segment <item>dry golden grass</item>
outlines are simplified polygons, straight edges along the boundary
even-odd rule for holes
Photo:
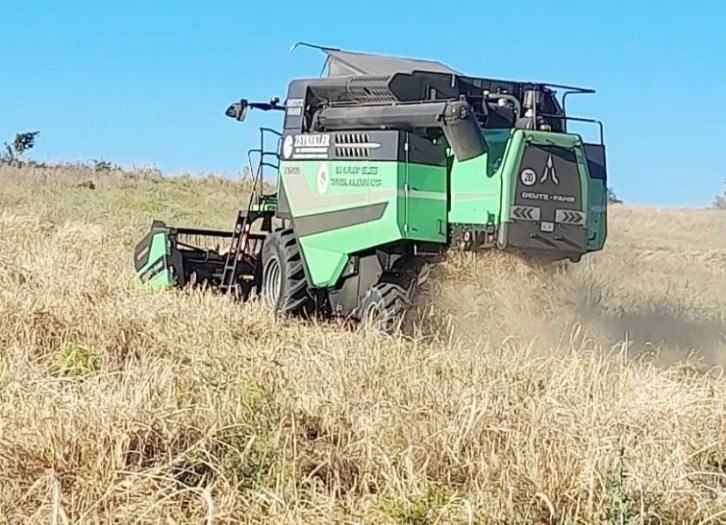
[[[131,285],[133,246],[146,232],[153,217],[177,224],[229,228],[246,189],[218,179],[172,182],[155,177],[65,171],[0,169],[0,521],[4,523],[368,523],[372,524],[561,523],[720,523],[726,521],[726,380],[715,366],[723,364],[726,305],[726,216],[723,212],[650,210],[619,206],[611,211],[609,248],[577,265],[558,269],[536,268],[502,256],[456,257],[436,269],[414,312],[413,337],[384,338],[295,321],[276,321],[255,303],[242,305],[204,293],[151,293]],[[699,352],[701,362],[683,362],[691,351]]]

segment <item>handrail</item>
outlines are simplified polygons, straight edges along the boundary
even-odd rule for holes
[[[580,122],[594,123],[598,125],[599,129],[600,144],[604,146],[604,126],[602,121],[596,119],[580,117],[564,116],[555,115],[549,114],[544,114],[540,113],[539,116],[553,118],[553,119],[570,120]]]
[[[256,195],[259,199],[263,194],[262,187],[264,171],[262,168],[266,166],[279,171],[280,155],[280,150],[283,134],[274,129],[265,127],[259,128],[259,147],[248,150],[247,154],[248,164],[252,178],[252,193],[250,206]],[[267,132],[277,136],[277,149],[272,151],[265,149],[265,133]],[[253,168],[251,157],[253,153],[259,153],[259,158],[257,168]],[[266,156],[272,156],[277,159],[277,164],[270,163],[265,161]]]

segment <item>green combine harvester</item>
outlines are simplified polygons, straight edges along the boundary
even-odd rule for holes
[[[451,250],[503,249],[541,260],[578,262],[585,254],[603,249],[607,233],[607,174],[602,122],[565,115],[565,97],[595,91],[558,85],[477,78],[463,75],[438,63],[320,48],[327,54],[328,76],[290,81],[284,105],[274,98],[268,103],[250,103],[244,99],[228,108],[225,115],[242,122],[250,108],[284,113],[281,132],[260,128],[259,160],[254,174],[254,190],[247,208],[239,212],[233,232],[173,227],[156,220],[134,252],[137,278],[155,288],[207,286],[246,300],[253,293],[274,310],[290,314],[340,316],[356,319],[371,327],[389,332],[397,328],[418,286],[425,280],[428,268]],[[588,143],[566,128],[571,120],[598,124],[599,143]],[[276,170],[276,191],[264,194],[263,175],[265,166]],[[226,251],[189,241],[195,237],[229,245]],[[265,149],[265,133],[274,135],[275,148]],[[565,90],[558,101],[555,88]]]

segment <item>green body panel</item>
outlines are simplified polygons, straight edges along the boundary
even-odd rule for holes
[[[484,224],[489,216],[496,217],[499,206],[501,187],[501,179],[486,171],[489,158],[488,154],[463,162],[454,161],[451,173],[451,208],[448,214],[449,223],[468,224]]]
[[[174,284],[174,279],[171,270],[168,268],[161,273],[152,278],[148,283],[148,285],[151,290],[158,291],[165,290],[171,288]]]
[[[348,254],[397,240],[403,238],[399,210],[399,192],[403,190],[402,172],[397,162],[327,161],[282,161],[281,168],[280,191],[285,193],[286,198],[312,285],[316,287],[334,286],[348,259]]]
[[[515,200],[515,188],[522,164],[524,150],[527,145],[555,146],[574,151],[581,186],[582,210],[586,213],[587,241],[587,251],[596,251],[603,248],[607,234],[607,190],[604,181],[591,178],[580,135],[514,129],[483,130],[488,152],[481,156],[462,163],[454,159],[451,171],[451,205],[448,215],[449,223],[453,225],[480,226],[491,225],[496,227],[509,220],[511,208]]]
[[[528,143],[539,145],[552,145],[569,148],[580,144],[580,136],[545,132],[506,129],[508,130],[487,130],[484,134],[489,149],[484,155],[465,162],[454,161],[451,176],[451,209],[448,216],[451,224],[499,224],[503,217],[508,217],[514,198],[514,185],[519,172],[524,147]],[[581,174],[583,198],[587,203],[588,197],[588,177],[587,164],[582,148],[576,148],[578,164]]]
[[[399,163],[399,180],[404,182],[404,190],[399,198],[398,208],[404,210],[403,217],[399,214],[399,224],[403,225],[404,238],[411,240],[442,243],[447,241],[447,171],[445,166],[433,166]]]
[[[502,186],[498,214],[498,223],[505,222],[510,213],[510,208],[514,193],[514,185],[516,181],[516,175],[518,171],[524,146],[524,132],[521,130],[511,130],[511,135],[504,152],[501,164],[497,172],[497,176],[501,181]]]
[[[607,189],[602,180],[589,180],[587,228],[589,234],[587,247],[588,251],[598,251],[603,249],[607,234]]]
[[[148,245],[148,258],[146,263],[136,275],[153,274],[145,284],[153,290],[161,290],[173,286],[174,282],[174,276],[169,263],[169,258],[171,254],[170,242],[168,236],[165,232],[158,232],[152,235]]]
[[[451,209],[448,215],[449,222],[453,224],[480,225],[488,224],[499,225],[503,186],[503,173],[510,173],[512,163],[505,165],[504,161],[513,144],[518,146],[521,136],[516,135],[512,136],[512,130],[508,129],[484,130],[484,136],[487,146],[487,151],[484,155],[461,163],[454,159],[451,174]]]
[[[447,186],[446,167],[431,166],[385,161],[305,161],[281,161],[280,192],[284,194],[294,225],[312,286],[317,287],[333,286],[341,275],[351,254],[403,239],[442,243],[447,241]]]

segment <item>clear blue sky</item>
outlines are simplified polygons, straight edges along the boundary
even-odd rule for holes
[[[290,54],[288,46],[300,40],[352,50],[437,59],[469,74],[580,85],[598,89],[597,95],[570,99],[570,113],[605,120],[611,186],[628,202],[669,206],[708,206],[726,178],[724,127],[726,120],[726,1],[695,2],[522,0],[517,2],[466,0],[448,3],[420,0],[349,2],[322,0],[315,2],[136,1],[108,2],[38,0],[8,3],[0,11],[0,141],[9,140],[19,131],[41,130],[34,157],[41,160],[83,160],[101,158],[124,165],[148,163],[172,173],[220,172],[235,176],[245,160],[247,149],[255,145],[257,125],[279,125],[279,116],[252,113],[243,125],[224,117],[225,108],[240,97],[267,100],[272,94],[284,99],[289,78],[319,75],[325,55],[303,47]]]

